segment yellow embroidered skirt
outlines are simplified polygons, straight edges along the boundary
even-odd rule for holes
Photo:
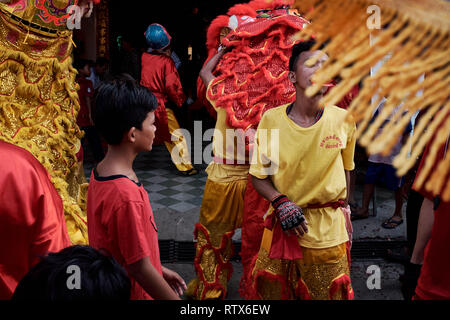
[[[232,272],[232,267],[229,261],[233,257],[232,237],[236,228],[241,228],[243,208],[243,200],[245,191],[247,184],[247,177],[245,172],[248,167],[242,168],[243,174],[243,179],[230,179],[233,181],[223,182],[217,182],[210,179],[206,182],[199,222],[195,228],[194,234],[197,240],[196,249],[196,257],[194,263],[197,275],[197,278],[189,283],[186,296],[199,300],[208,299],[224,299],[226,295],[227,283],[231,276]]]
[[[351,285],[347,242],[333,247],[321,249],[317,249],[301,247],[303,258],[295,260],[289,260],[273,259],[269,258],[271,238],[271,231],[265,229],[261,246],[252,275],[252,293],[254,299],[273,300],[288,300],[292,299],[311,300],[352,300],[354,296],[353,290]]]

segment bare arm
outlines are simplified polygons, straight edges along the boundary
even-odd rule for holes
[[[427,244],[431,236],[434,220],[433,201],[425,198],[422,204],[418,223],[417,234],[415,245],[413,251],[411,258],[411,263],[416,264],[423,264],[424,258],[424,251]]]
[[[149,258],[146,257],[128,266],[130,274],[149,295],[153,298],[157,300],[180,300],[180,299],[175,292],[169,285],[160,273],[155,269],[151,263]]]
[[[183,296],[183,291],[187,289],[185,281],[181,278],[179,274],[163,266],[162,267],[162,271],[163,277],[166,281],[171,287],[179,296]]]
[[[209,84],[215,77],[212,72],[224,54],[227,50],[225,49],[221,49],[223,50],[219,50],[217,54],[212,57],[203,67],[200,72],[199,75],[203,82],[206,88]]]
[[[264,179],[259,179],[252,175],[251,176],[251,182],[256,191],[267,200],[271,201],[278,196],[282,194],[281,193],[277,191],[273,185],[272,181],[268,178]]]
[[[350,191],[350,187],[351,180],[350,175],[350,171],[345,170],[346,183],[347,193],[345,201],[345,207],[347,207],[349,199],[351,189]]]

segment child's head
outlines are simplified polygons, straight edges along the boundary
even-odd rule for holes
[[[75,59],[73,65],[76,70],[77,70],[79,75],[83,77],[89,77],[91,73],[90,69],[91,63],[89,60],[83,59],[79,58],[81,59]]]
[[[127,79],[122,77],[122,79],[102,84],[98,90],[96,97],[96,104],[93,113],[93,120],[97,129],[101,135],[109,145],[119,145],[125,142],[134,143],[138,152],[151,150],[156,128],[154,125],[155,116],[153,111],[157,108],[157,100],[150,90],[136,83],[136,81]]]
[[[14,300],[35,300],[58,301],[91,300],[130,300],[131,284],[126,272],[112,257],[108,257],[92,247],[78,245],[66,248],[57,253],[51,253],[45,257],[29,271],[19,283],[12,298]]]

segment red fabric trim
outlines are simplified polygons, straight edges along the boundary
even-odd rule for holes
[[[303,258],[300,245],[298,244],[298,240],[296,235],[288,235],[282,230],[281,225],[276,217],[274,213],[265,218],[264,227],[268,229],[273,231],[272,241],[270,250],[269,254],[269,258],[274,259],[279,259],[294,260]]]
[[[354,293],[352,288],[351,287],[351,282],[350,278],[347,274],[343,274],[333,281],[330,287],[329,293],[330,297],[330,299],[333,299],[334,294],[335,296],[341,289],[342,294],[342,298],[345,300],[353,300],[354,298]]]
[[[289,300],[290,298],[287,288],[286,278],[280,275],[275,275],[266,271],[267,270],[259,270],[253,278],[252,285],[252,291],[249,293],[250,297],[251,295],[250,300],[263,300],[257,289],[257,283],[259,279],[260,278],[265,277],[268,281],[281,283],[282,288],[281,290],[282,300]]]
[[[256,293],[253,286],[252,273],[258,257],[258,254],[251,256],[251,261],[250,263],[246,263],[244,259],[245,258],[242,258],[243,270],[243,274],[240,281],[240,285],[238,291],[241,297],[247,300],[253,300],[255,299]],[[241,249],[241,255],[242,253],[242,247]]]
[[[243,269],[242,279],[241,277],[239,292],[242,297],[250,300],[248,292],[251,291],[251,273],[255,265],[260,247],[264,229],[264,215],[267,211],[270,205],[270,202],[266,200],[256,191],[251,183],[250,175],[249,174],[247,187],[244,196],[244,203],[242,227],[241,252],[240,252]]]
[[[221,253],[225,250],[233,235],[235,231],[231,231],[224,234],[222,238],[220,248],[214,248],[211,243],[209,232],[202,224],[198,223],[195,226],[194,234],[194,238],[197,239],[198,237],[198,232],[201,231],[204,235],[207,243],[200,248],[197,247],[198,243],[196,245],[196,250],[199,249],[194,260],[194,266],[196,270],[197,275],[199,279],[204,285],[204,289],[201,295],[200,299],[204,300],[207,292],[215,289],[223,291],[219,299],[225,299],[227,289],[221,284],[219,280],[219,276],[223,270],[228,270],[227,283],[230,279],[233,271],[233,267],[230,262],[224,262]],[[205,278],[202,269],[200,265],[202,256],[204,251],[209,249],[212,250],[216,258],[217,263],[215,279],[213,283],[208,282]],[[198,286],[194,292],[194,296],[198,296]],[[231,249],[234,253],[234,247],[231,241]]]
[[[312,300],[310,295],[309,290],[302,278],[299,278],[295,292],[296,297],[298,297],[302,300]]]

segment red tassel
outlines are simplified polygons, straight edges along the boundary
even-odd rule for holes
[[[251,300],[263,300],[263,297],[261,297],[257,290],[257,283],[259,279],[264,277],[265,278],[269,281],[274,282],[278,282],[280,283],[282,288],[281,290],[282,300],[287,300],[291,299],[291,298],[287,289],[287,282],[285,278],[283,276],[270,273],[265,270],[259,270],[253,278],[252,285],[252,292],[249,294],[253,296],[250,297]]]
[[[309,293],[307,286],[303,280],[304,279],[299,278],[297,285],[297,287],[295,291],[295,295],[301,299],[299,300],[312,300]]]
[[[225,299],[227,289],[221,284],[219,280],[219,276],[223,270],[228,270],[227,279],[227,283],[230,279],[233,271],[233,267],[230,262],[224,262],[221,253],[225,250],[227,245],[231,239],[235,231],[228,232],[224,234],[222,238],[220,248],[214,248],[211,243],[209,232],[201,223],[197,223],[195,227],[194,234],[194,238],[197,239],[198,237],[198,232],[200,231],[204,234],[207,244],[203,245],[198,251],[194,260],[194,265],[197,275],[199,279],[204,285],[204,289],[201,296],[201,300],[205,299],[206,292],[216,289],[222,292],[220,299]],[[209,249],[213,251],[217,262],[217,265],[215,274],[215,278],[213,283],[208,282],[205,278],[202,270],[200,265],[202,256],[204,251]],[[196,296],[198,295],[198,286],[193,294]],[[232,243],[231,246],[232,246],[231,250],[234,251],[234,247]],[[198,245],[196,244],[196,250]]]
[[[329,293],[331,301],[332,300],[336,300],[332,298],[340,292],[341,292],[343,301],[344,300],[353,300],[354,298],[354,294],[353,290],[351,286],[351,282],[350,278],[347,274],[343,274],[338,277],[339,278],[334,279],[330,287]]]

